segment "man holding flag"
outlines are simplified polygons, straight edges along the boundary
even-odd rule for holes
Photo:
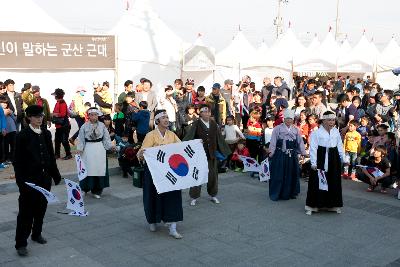
[[[51,134],[47,129],[41,128],[43,117],[43,108],[37,105],[31,105],[25,111],[29,122],[29,126],[18,133],[16,144],[15,159],[13,163],[17,185],[18,185],[20,194],[19,199],[19,211],[17,219],[16,240],[15,247],[19,256],[28,256],[27,245],[27,240],[32,231],[31,239],[40,244],[46,244],[47,242],[42,235],[42,226],[47,207],[47,201],[43,194],[29,186],[25,182],[31,183],[50,191],[53,178],[55,185],[60,183],[61,177],[56,164],[53,147]]]
[[[218,172],[216,155],[217,151],[221,152],[227,158],[231,153],[230,149],[225,141],[217,124],[214,120],[210,119],[211,113],[209,106],[204,103],[200,108],[200,118],[193,123],[183,140],[186,141],[196,139],[201,139],[207,156],[209,170],[208,175],[207,191],[210,196],[213,203],[218,204],[220,203],[216,196],[218,192]],[[201,186],[197,186],[190,188],[191,206],[195,206],[198,198],[200,197],[201,190]]]

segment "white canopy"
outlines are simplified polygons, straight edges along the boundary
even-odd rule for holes
[[[246,38],[240,29],[229,45],[218,53],[217,52],[216,59],[216,65],[221,66],[235,68],[242,68],[251,65],[251,61],[254,59],[256,51],[255,49]]]
[[[376,61],[377,56],[370,43],[367,39],[363,34],[360,40],[353,49],[352,49],[347,53],[341,56],[338,61],[338,72],[363,73],[369,72],[373,72]]]
[[[321,44],[317,35],[316,33],[314,37],[307,48],[308,51],[315,49],[321,45],[319,44]]]
[[[117,35],[117,55],[118,83],[121,88],[125,80],[130,79],[136,82],[142,77],[149,78],[159,88],[167,84],[172,83],[175,78],[179,77],[180,69],[180,62],[182,50],[182,41],[158,16],[153,10],[147,0],[136,0],[131,8],[124,13],[120,20],[110,33]]]
[[[344,55],[350,51],[352,49],[349,42],[348,41],[347,37],[342,43],[340,47],[339,48],[339,52],[338,50],[339,57],[342,55]]]
[[[322,43],[318,46],[318,39],[314,39],[314,45],[310,45],[304,58],[295,65],[295,71],[300,72],[336,72],[336,67],[339,48],[331,32],[328,33]]]
[[[10,31],[33,32],[58,33],[69,33],[70,31],[59,23],[54,19],[50,16],[41,8],[31,0],[15,0],[11,1],[0,1],[0,9],[2,10],[0,27],[0,31]]]
[[[377,75],[376,80],[383,88],[388,89],[397,89],[400,82],[400,77],[396,76],[392,73],[392,69],[400,67],[400,47],[393,37],[382,52],[378,59],[377,70]]]

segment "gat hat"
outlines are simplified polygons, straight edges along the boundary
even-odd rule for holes
[[[32,93],[35,93],[40,91],[40,87],[38,85],[34,85],[33,87],[32,85]]]
[[[65,94],[64,90],[59,88],[55,89],[55,91],[50,95],[59,96],[64,96]]]
[[[41,106],[37,105],[32,105],[28,106],[25,110],[26,114],[27,117],[36,116],[42,116],[43,114],[43,108]]]
[[[284,114],[284,119],[293,119],[295,118],[295,114],[294,110],[288,109],[285,110],[283,116]]]
[[[224,84],[227,85],[233,85],[234,84],[233,80],[229,79],[228,79],[224,81]]]
[[[214,89],[220,89],[221,87],[222,86],[218,83],[214,83],[212,87]]]

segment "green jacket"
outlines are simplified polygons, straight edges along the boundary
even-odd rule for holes
[[[226,157],[228,157],[232,153],[229,147],[221,133],[220,129],[218,126],[217,137],[217,141],[218,151],[224,155]],[[195,138],[197,127],[199,127],[199,123],[201,123],[200,119],[194,121],[191,126],[188,127],[187,132],[182,141],[185,141],[194,140]]]

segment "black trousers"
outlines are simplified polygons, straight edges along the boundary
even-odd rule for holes
[[[393,177],[391,176],[389,176],[382,179],[378,180],[377,184],[380,184],[382,188],[389,188],[390,186],[393,182]],[[357,174],[357,178],[367,184],[372,185],[369,178],[361,171],[358,171]]]
[[[65,126],[58,128],[56,128],[55,135],[55,142],[54,140],[55,146],[55,154],[56,156],[60,156],[60,152],[61,144],[63,145],[66,155],[67,156],[71,155],[71,151],[68,139],[70,130],[70,126],[68,125],[69,126]]]
[[[16,249],[27,246],[27,240],[32,231],[32,238],[36,238],[41,235],[42,231],[43,220],[46,212],[47,206],[47,201],[43,195],[39,192],[33,189],[27,188],[27,185],[23,185],[22,190],[20,187],[19,206],[19,212],[17,218],[17,224],[15,241],[16,241],[15,247]]]
[[[10,132],[9,134],[8,132],[4,138],[4,159],[12,162],[14,159],[15,152],[16,136],[16,132]]]

